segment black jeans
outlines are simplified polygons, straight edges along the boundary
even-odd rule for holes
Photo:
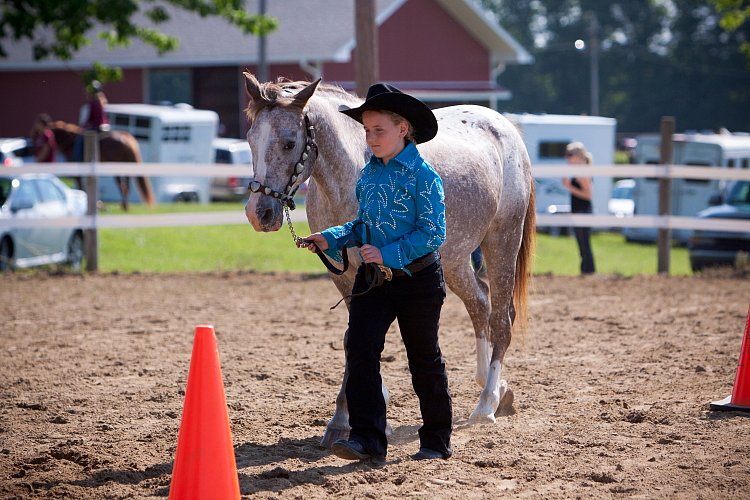
[[[581,259],[581,264],[580,268],[582,274],[590,274],[595,272],[595,267],[593,255],[590,242],[591,229],[587,227],[575,227],[574,230],[575,237],[578,245]]]
[[[438,340],[438,327],[441,309],[445,298],[445,285],[441,265],[439,261],[410,276],[396,277],[360,296],[353,297],[350,305],[349,326],[346,344],[346,354],[349,371],[345,389],[349,411],[350,438],[361,443],[370,454],[384,457],[387,451],[386,424],[386,408],[381,388],[380,359],[389,325],[397,318],[407,355],[414,389],[419,399],[423,423],[419,430],[420,446],[429,448],[449,456],[452,452],[450,445],[452,426],[452,404],[445,367]],[[353,288],[354,293],[366,290],[363,265],[359,270]]]

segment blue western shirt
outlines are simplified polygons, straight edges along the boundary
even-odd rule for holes
[[[327,254],[338,261],[342,261],[341,250],[352,237],[361,243],[368,243],[380,249],[385,266],[396,269],[403,269],[411,262],[438,249],[444,241],[446,233],[444,191],[442,180],[435,170],[422,158],[414,144],[408,141],[406,147],[386,165],[374,155],[363,169],[356,185],[356,195],[359,203],[358,218],[343,225],[329,228],[321,232],[329,244]],[[356,226],[352,235],[352,227],[361,220],[370,228],[371,241],[367,241],[365,229],[361,224]]]

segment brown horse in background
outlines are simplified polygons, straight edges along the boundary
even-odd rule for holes
[[[112,131],[99,133],[99,146],[100,162],[135,162],[140,163],[142,159],[139,146],[136,140],[130,133],[122,131]],[[82,136],[84,131],[81,127],[62,121],[54,121],[50,127],[54,134],[59,151],[64,155],[67,161],[73,161],[74,147],[77,137]],[[151,207],[155,205],[155,197],[150,181],[148,177],[138,176],[135,181],[141,199]],[[118,176],[114,178],[121,192],[121,203],[123,210],[128,211],[129,182],[130,178]],[[76,178],[77,184],[81,186],[80,178]]]

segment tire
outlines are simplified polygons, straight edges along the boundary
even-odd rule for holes
[[[4,237],[0,243],[0,272],[8,272],[13,271],[14,267],[13,251],[13,247],[12,242],[9,237]]]
[[[84,244],[82,232],[75,232],[71,237],[68,244],[67,259],[66,263],[73,272],[81,272],[84,255]]]

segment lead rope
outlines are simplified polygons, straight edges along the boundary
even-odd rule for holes
[[[367,263],[365,270],[365,282],[367,285],[367,289],[361,292],[350,294],[342,297],[337,303],[330,307],[330,311],[334,309],[344,300],[363,295],[370,291],[371,289],[381,285],[386,281],[390,281],[393,277],[391,269],[380,264],[372,263]],[[349,264],[347,248],[360,247],[362,244],[352,238],[344,244],[342,251],[343,269],[339,269],[332,265],[319,248],[315,245],[315,252],[328,270],[337,275],[342,275],[348,270]],[[289,228],[296,245],[306,247],[314,243],[297,236],[292,224],[288,208],[284,205],[284,210]],[[363,221],[359,221],[352,226],[352,233],[357,225],[361,224],[365,226],[366,232],[366,238],[369,243],[371,236],[369,227]]]
[[[331,310],[335,309],[342,301],[366,294],[368,292],[372,289],[381,285],[386,281],[390,281],[392,278],[392,274],[389,268],[384,268],[389,270],[387,274],[382,271],[383,266],[375,263],[367,263],[365,270],[365,281],[367,285],[367,289],[361,292],[356,293],[352,293],[343,297],[334,305],[329,309]]]

